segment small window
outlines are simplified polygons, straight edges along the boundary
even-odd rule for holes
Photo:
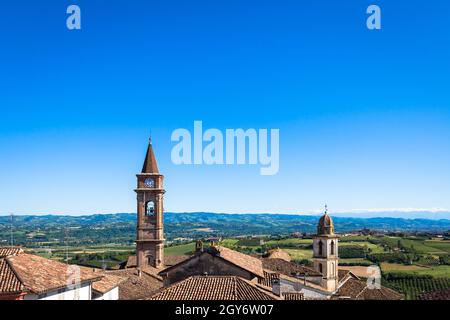
[[[331,241],[330,247],[330,251],[331,255],[334,255],[335,253],[335,245],[334,241]]]
[[[319,262],[319,272],[322,273],[323,273],[322,263],[321,265]]]

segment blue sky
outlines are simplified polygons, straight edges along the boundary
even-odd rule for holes
[[[450,30],[450,3],[446,1],[346,1],[242,0],[62,1],[19,1],[0,4],[0,213],[50,213],[79,214],[135,211],[135,174],[141,169],[150,129],[161,172],[166,176],[166,211],[264,212],[296,213],[320,210],[326,202],[331,210],[420,208],[425,209],[450,209]],[[170,159],[172,131],[178,128],[192,129],[194,120],[202,120],[205,128],[280,128],[280,172],[274,176],[259,176],[259,166],[175,166]],[[374,2],[382,9],[382,30],[372,32],[366,28],[366,8]],[[71,4],[79,5],[82,12],[82,31],[69,31],[66,27],[66,7]]]

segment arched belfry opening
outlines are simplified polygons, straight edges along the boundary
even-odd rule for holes
[[[155,214],[155,203],[152,201],[147,201],[145,205],[145,215],[148,216],[154,216]]]
[[[322,254],[323,256],[323,243],[321,239],[318,244],[318,249],[320,257]]]
[[[333,239],[330,244],[330,253],[331,255],[335,255],[335,243]]]

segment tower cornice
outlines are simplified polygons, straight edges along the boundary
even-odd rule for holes
[[[164,177],[165,176],[159,173],[139,173],[135,175],[137,176],[135,177],[146,177],[155,176],[160,177],[160,176]]]
[[[337,239],[341,237],[341,235],[335,234],[317,234],[312,236],[314,237],[312,238],[322,238],[333,239]]]
[[[151,191],[153,191],[157,193],[163,194],[167,191],[165,189],[159,188],[138,188],[133,190],[137,193],[153,192]]]

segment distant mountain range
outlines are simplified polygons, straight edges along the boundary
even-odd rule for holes
[[[116,214],[100,214],[81,216],[49,215],[21,215],[15,216],[12,228],[16,242],[22,244],[35,242],[60,241],[71,237],[71,242],[88,243],[104,243],[108,242],[121,243],[131,243],[135,240],[136,224],[136,213],[118,213]],[[232,214],[197,212],[195,213],[165,213],[165,233],[168,240],[179,238],[198,238],[210,236],[274,235],[287,235],[294,232],[315,233],[319,215],[258,214]],[[450,230],[450,219],[409,219],[386,217],[360,218],[350,217],[344,217],[339,215],[334,215],[335,228],[338,233],[343,233],[367,228],[372,230],[410,232],[445,232]],[[10,240],[11,230],[10,216],[2,215],[0,219],[0,241],[6,243]]]
[[[405,209],[403,210],[387,210],[383,211],[365,210],[353,210],[352,212],[340,213],[333,213],[334,216],[344,217],[363,218],[380,218],[387,217],[391,218],[414,219],[428,219],[433,220],[450,219],[450,211],[442,210],[431,210]]]

